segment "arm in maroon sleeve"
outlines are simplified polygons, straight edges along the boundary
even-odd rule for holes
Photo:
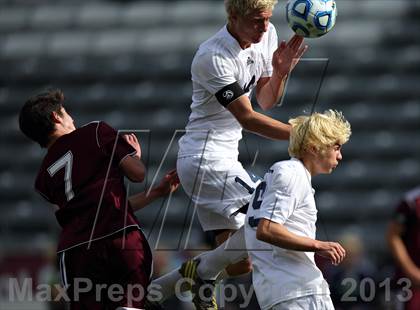
[[[120,162],[120,166],[124,173],[131,181],[136,182],[143,182],[145,175],[145,167],[142,162],[140,158],[141,158],[141,148],[136,136],[133,134],[123,135],[124,140],[125,140],[136,150],[136,154],[132,156],[127,156]]]
[[[414,285],[420,285],[420,268],[416,266],[413,260],[408,253],[407,248],[402,238],[405,231],[405,225],[408,216],[410,216],[409,208],[408,204],[403,201],[397,208],[396,217],[389,225],[387,233],[387,240],[392,254],[396,262],[407,277],[412,281]]]
[[[97,139],[99,147],[108,155],[113,157],[113,162],[118,163],[124,174],[126,176],[133,182],[143,182],[145,175],[145,168],[140,159],[141,153],[140,146],[134,134],[123,136],[119,136],[115,130],[104,122],[100,122],[97,132]]]
[[[157,186],[153,188],[149,191],[145,191],[141,193],[136,194],[129,197],[129,202],[133,210],[136,211],[141,209],[149,204],[158,198],[166,196],[176,191],[179,186],[180,182],[177,174],[175,170],[171,170],[166,174]]]

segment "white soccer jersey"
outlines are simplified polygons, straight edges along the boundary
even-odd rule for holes
[[[260,241],[256,239],[256,229],[258,225],[258,219],[263,218],[281,224],[291,232],[298,235],[315,239],[317,212],[314,197],[314,191],[311,185],[311,176],[300,160],[294,159],[275,163],[266,174],[262,183],[257,188],[251,200],[245,224],[245,235],[247,248],[253,265],[253,284],[261,309],[268,309],[280,302],[303,296],[317,294],[329,294],[329,288],[314,260],[314,253],[288,250]]]
[[[238,142],[242,137],[242,127],[232,114],[219,102],[222,97],[230,99],[233,94],[228,90],[223,92],[224,88],[237,82],[242,92],[249,96],[258,81],[262,77],[268,77],[272,75],[272,55],[277,47],[277,34],[274,26],[270,24],[268,30],[263,36],[261,42],[252,45],[248,48],[242,49],[236,39],[230,34],[225,25],[221,30],[208,40],[201,44],[193,60],[191,70],[193,89],[191,112],[185,134],[179,141],[179,157],[197,155],[203,155],[207,157],[238,157]],[[220,93],[221,98],[216,97]]]

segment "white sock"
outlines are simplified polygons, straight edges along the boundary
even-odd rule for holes
[[[197,272],[199,276],[203,279],[208,280],[213,280],[217,277],[220,272],[224,270],[226,266],[236,263],[239,261],[248,257],[245,240],[244,231],[243,225],[239,230],[232,234],[226,241],[216,248],[214,250],[203,253],[198,256],[200,259],[200,264],[198,265]]]
[[[160,303],[162,303],[168,298],[175,294],[175,288],[176,284],[182,277],[180,273],[178,268],[152,281],[150,285],[153,289],[158,292],[156,295],[149,294],[149,298],[153,301]]]
[[[195,257],[201,259],[197,269],[197,273],[202,279],[206,280],[223,279],[228,277],[228,276],[225,270],[226,266],[237,262],[248,257],[245,241],[244,232],[244,226],[234,233],[223,243],[213,250],[205,252]],[[176,269],[152,281],[151,286],[158,291],[161,298],[157,301],[161,303],[175,294],[175,287],[178,281],[182,279],[179,269]],[[152,301],[156,301],[156,296],[153,297],[149,295]]]

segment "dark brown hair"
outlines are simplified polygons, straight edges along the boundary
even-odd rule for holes
[[[44,93],[39,94],[29,98],[21,109],[19,115],[19,126],[21,131],[30,139],[40,144],[41,147],[46,147],[48,143],[50,135],[53,133],[55,126],[52,116],[52,112],[56,112],[61,115],[61,108],[63,107],[64,95],[61,90],[51,90]]]

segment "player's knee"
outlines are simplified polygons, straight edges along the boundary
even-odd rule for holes
[[[246,274],[252,271],[252,266],[251,262],[249,258],[247,258],[245,259],[240,261],[240,262],[230,265],[226,268],[226,271],[229,276],[237,276],[241,275]]]
[[[252,264],[250,259],[248,258],[247,258],[243,260],[243,264],[244,268],[246,271],[246,273],[248,273],[252,271]]]

